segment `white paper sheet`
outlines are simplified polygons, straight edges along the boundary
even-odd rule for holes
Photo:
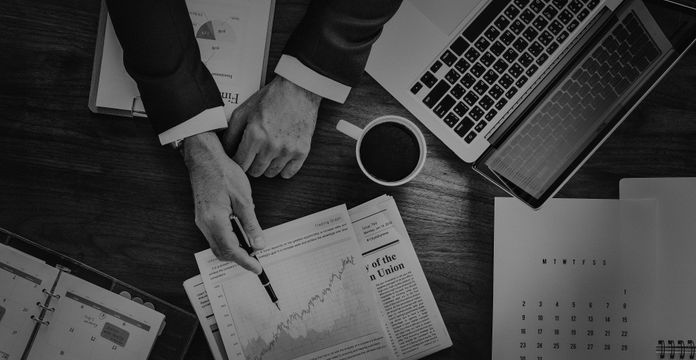
[[[658,340],[696,340],[696,326],[694,322],[696,316],[696,178],[649,178],[647,179],[623,179],[620,184],[620,195],[622,199],[655,199],[657,203],[657,233],[658,239],[656,252],[657,266],[656,302],[652,311],[658,314],[653,343]]]

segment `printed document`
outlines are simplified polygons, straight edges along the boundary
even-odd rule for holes
[[[233,263],[218,261],[210,249],[197,254],[196,258],[217,321],[227,354],[230,359],[379,359],[393,359],[380,319],[377,304],[364,269],[360,252],[346,207],[342,205],[266,230],[265,234],[268,246],[257,255],[279,299],[280,312],[272,303],[256,275]]]
[[[257,277],[234,264],[219,262],[209,250],[196,254],[201,274],[226,351],[230,359],[418,359],[451,346],[451,341],[393,198],[382,196],[345,212],[345,206],[340,206],[267,230],[265,234],[270,245],[257,254],[279,298],[280,312],[274,306],[261,286]],[[198,314],[202,323],[209,321]]]
[[[354,208],[349,211],[360,246],[365,266],[377,298],[382,321],[385,325],[389,342],[394,353],[398,359],[417,359],[451,346],[452,343],[407,232],[393,198],[389,196],[383,196]]]

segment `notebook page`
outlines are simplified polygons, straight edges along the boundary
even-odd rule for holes
[[[654,347],[646,346],[652,318],[644,309],[651,303],[642,296],[653,292],[643,284],[652,284],[639,279],[654,265],[654,235],[655,205],[653,201],[623,202],[617,200],[551,199],[543,209],[535,212],[517,200],[508,198],[495,198],[495,211],[493,333],[492,353],[495,360],[512,359],[597,359],[654,359]],[[628,223],[626,232],[622,228],[622,222]]]
[[[49,324],[40,328],[34,345],[27,360],[49,360],[60,359],[83,360],[97,359],[104,360],[146,360],[164,320],[163,314],[67,273],[62,273],[54,293],[60,297],[50,304],[56,310],[45,317]]]
[[[50,290],[57,275],[58,270],[3,244],[0,248],[0,359],[7,360],[20,359],[35,326],[35,322],[31,320],[31,316],[39,316],[41,310],[35,303],[45,301],[46,295],[41,291],[45,289]]]
[[[649,179],[623,179],[620,184],[620,195],[622,199],[631,199],[654,198],[657,202],[657,217],[658,239],[656,255],[657,259],[657,282],[656,287],[657,301],[653,311],[659,314],[655,328],[654,340],[696,340],[696,286],[694,282],[696,278],[696,262],[694,258],[696,251],[696,178],[651,178]]]

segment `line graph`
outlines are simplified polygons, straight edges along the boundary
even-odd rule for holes
[[[302,321],[305,317],[311,314],[317,303],[322,303],[326,300],[326,296],[331,292],[335,281],[341,280],[347,265],[355,265],[354,257],[351,256],[342,260],[342,264],[340,270],[336,273],[332,273],[326,288],[322,289],[321,293],[310,298],[306,307],[299,312],[295,312],[289,315],[286,320],[278,325],[271,341],[266,344],[262,341],[257,344],[249,344],[244,350],[244,354],[256,354],[253,359],[258,360],[262,359],[264,355],[272,351],[283,335],[287,335],[288,330],[290,330],[292,325],[295,321]],[[254,345],[259,346],[258,350],[254,349]]]
[[[253,276],[241,279],[235,288],[224,288],[244,358],[250,360],[282,360],[300,357],[378,332],[380,328],[375,315],[364,302],[364,296],[371,296],[364,280],[366,276],[354,255],[345,256],[346,251],[339,246],[320,249],[286,259],[265,268],[278,294],[281,312],[265,298],[257,281],[252,285]]]

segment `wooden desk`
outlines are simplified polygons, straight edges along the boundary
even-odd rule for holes
[[[35,240],[187,309],[191,309],[181,283],[198,272],[192,253],[209,247],[195,225],[190,189],[185,167],[177,153],[159,145],[148,121],[90,114],[87,105],[99,8],[98,0],[4,0],[0,4],[0,226]],[[379,115],[390,114],[413,117],[367,74],[344,105],[323,102],[311,153],[301,172],[291,180],[255,178],[252,183],[258,218],[266,228],[345,202],[351,207],[387,192],[395,197],[455,346],[430,357],[434,359],[490,359],[492,318],[493,198],[505,194],[476,174],[422,126],[429,147],[428,160],[422,173],[410,184],[394,189],[374,185],[361,174],[354,158],[354,142],[333,129],[341,117],[363,125]],[[691,52],[560,192],[559,197],[618,197],[618,180],[625,177],[674,176],[696,176],[696,53]],[[269,69],[273,69],[290,32],[302,17],[307,1],[277,1]],[[190,359],[212,358],[200,332],[188,354]]]

